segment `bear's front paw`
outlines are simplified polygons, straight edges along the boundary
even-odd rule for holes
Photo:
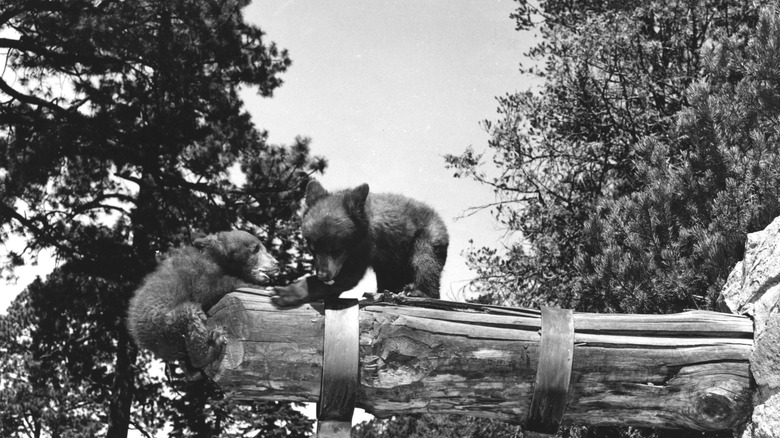
[[[416,298],[419,297],[423,298],[428,297],[425,293],[416,288],[414,284],[411,283],[404,286],[403,290],[399,294],[400,296],[405,297],[412,297]]]
[[[280,307],[288,307],[302,304],[310,300],[306,278],[304,278],[290,284],[290,285],[274,288],[276,295],[271,298],[274,304]]]

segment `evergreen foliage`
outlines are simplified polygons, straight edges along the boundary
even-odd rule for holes
[[[636,148],[635,191],[612,200],[604,200],[584,228],[584,244],[578,256],[576,269],[582,276],[576,288],[582,308],[603,311],[636,312],[646,313],[679,311],[689,308],[715,309],[718,295],[733,265],[742,258],[747,233],[761,230],[780,214],[780,139],[777,122],[780,114],[780,16],[776,9],[766,9],[746,43],[737,36],[723,37],[702,50],[702,77],[685,92],[689,105],[681,110],[671,131],[674,135],[666,141],[653,137],[645,138]]]
[[[125,436],[131,426],[147,437],[166,429],[173,436],[243,436],[253,431],[268,436],[304,436],[312,424],[287,405],[268,403],[240,405],[223,400],[205,380],[189,384],[149,373],[150,356],[136,350],[123,324],[127,303],[143,276],[154,268],[158,257],[174,246],[189,242],[195,232],[212,232],[233,228],[249,229],[260,235],[285,269],[279,281],[301,275],[305,266],[298,250],[302,241],[293,217],[311,173],[324,171],[325,160],[310,156],[308,140],[300,138],[288,147],[267,144],[265,133],[255,128],[237,93],[243,86],[270,98],[290,62],[286,52],[264,41],[261,30],[243,21],[242,10],[248,1],[144,0],[128,2],[82,0],[0,1],[0,45],[6,57],[0,81],[0,243],[21,237],[25,248],[8,252],[3,264],[8,275],[18,265],[34,262],[41,249],[53,250],[59,266],[51,275],[30,285],[0,320],[0,436]]]
[[[492,437],[513,438],[523,438],[523,433],[521,427],[496,420],[477,418],[471,418],[453,415],[408,415],[395,417],[385,420],[375,419],[355,426],[352,431],[351,436],[357,438],[404,437],[411,438],[488,438]]]
[[[638,197],[649,185],[673,183],[658,165],[666,161],[674,167],[694,158],[692,123],[701,99],[697,91],[710,77],[710,47],[731,47],[721,51],[727,58],[732,48],[745,47],[755,32],[760,4],[726,1],[712,3],[648,2],[542,2],[539,9],[522,0],[514,16],[520,29],[530,28],[540,18],[541,43],[528,54],[540,62],[525,70],[542,76],[545,81],[540,90],[512,94],[499,98],[499,120],[484,122],[491,135],[492,164],[484,167],[482,155],[472,150],[446,159],[458,177],[469,177],[493,187],[499,199],[493,210],[498,223],[518,235],[517,241],[504,250],[489,247],[473,249],[468,257],[479,276],[471,285],[484,302],[525,305],[554,304],[579,310],[622,312],[669,312],[687,308],[712,308],[714,291],[729,269],[723,264],[739,256],[738,248],[712,247],[715,236],[706,232],[713,212],[700,209],[690,224],[672,224],[672,216],[716,194],[713,190],[675,191],[686,202],[670,204],[667,208],[636,205],[632,213],[625,200]],[[738,245],[739,235],[722,236],[724,245]],[[723,182],[727,168],[707,165]],[[645,203],[658,201],[659,191],[646,194]],[[699,271],[701,265],[719,267],[720,273]],[[670,258],[680,258],[677,269],[669,268]],[[704,155],[697,167],[717,158]],[[756,227],[766,223],[767,217],[750,225]],[[696,244],[697,258],[687,248]]]

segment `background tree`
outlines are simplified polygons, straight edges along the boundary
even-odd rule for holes
[[[717,298],[732,266],[743,257],[747,233],[761,230],[780,214],[780,132],[776,122],[780,113],[780,13],[776,7],[764,11],[746,43],[740,36],[721,37],[702,50],[702,78],[686,91],[689,105],[681,110],[672,131],[673,136],[664,142],[654,137],[645,138],[636,148],[636,189],[631,193],[601,203],[584,228],[584,244],[577,258],[581,281],[577,286],[583,307],[600,307],[616,311],[677,311],[687,308],[715,308]]]
[[[148,375],[149,356],[135,349],[123,324],[127,301],[145,274],[155,267],[157,255],[189,240],[195,231],[211,232],[238,227],[257,232],[285,268],[282,278],[300,275],[303,267],[295,255],[301,239],[292,220],[309,175],[325,170],[325,160],[309,156],[308,139],[299,139],[290,147],[268,145],[265,133],[255,129],[238,96],[239,87],[254,87],[262,96],[271,96],[290,61],[286,53],[263,41],[261,30],[244,22],[241,11],[248,1],[145,0],[132,2],[80,0],[0,2],[0,47],[6,52],[0,86],[0,242],[20,235],[27,246],[6,256],[5,268],[35,261],[39,250],[52,249],[61,266],[46,279],[34,282],[0,321],[1,422],[4,436],[93,436],[96,432],[114,437],[126,436],[130,423],[148,436],[171,423],[181,435],[237,435],[249,429],[300,436],[311,426],[295,412],[277,405],[227,406],[204,381],[188,385]]]
[[[525,305],[556,304],[580,310],[666,312],[693,305],[690,297],[664,298],[655,304],[616,306],[614,300],[597,298],[604,292],[595,289],[595,278],[582,282],[589,262],[583,258],[585,247],[594,243],[592,233],[583,229],[601,203],[626,197],[642,188],[642,146],[649,137],[662,144],[672,144],[678,135],[674,128],[681,111],[690,107],[688,88],[703,76],[702,47],[718,39],[729,38],[744,46],[756,23],[760,3],[722,1],[702,3],[661,1],[641,2],[542,2],[539,8],[521,0],[514,16],[519,30],[538,27],[542,40],[528,55],[535,61],[525,71],[545,78],[539,90],[510,94],[498,99],[500,120],[484,122],[492,137],[489,144],[493,156],[491,166],[482,166],[482,155],[470,150],[459,156],[448,156],[447,163],[457,174],[494,187],[498,200],[492,209],[498,222],[519,238],[506,249],[476,248],[469,255],[471,266],[478,271],[478,279],[471,285],[482,301]],[[686,153],[673,146],[670,153],[677,155]]]

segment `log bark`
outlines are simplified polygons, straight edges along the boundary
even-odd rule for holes
[[[692,311],[679,314],[661,315],[574,314],[575,331],[572,375],[563,424],[630,426],[708,430],[733,429],[749,418],[751,394],[748,360],[753,340],[752,322],[746,317],[710,312]],[[379,417],[422,412],[485,416],[523,425],[529,409],[540,351],[540,311],[469,304],[421,298],[399,298],[390,303],[377,301],[379,294],[360,303],[360,374],[356,405]],[[205,370],[230,397],[243,400],[318,401],[322,371],[324,320],[322,302],[289,309],[276,308],[269,300],[273,292],[260,289],[242,289],[227,296],[210,310],[209,325],[224,327],[228,341],[224,356]]]

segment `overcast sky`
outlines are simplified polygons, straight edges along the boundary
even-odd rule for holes
[[[259,128],[268,130],[272,143],[289,144],[298,135],[311,137],[313,154],[325,156],[330,164],[321,182],[329,189],[347,188],[366,182],[375,192],[396,192],[422,200],[440,212],[450,231],[450,248],[442,284],[442,298],[459,298],[456,293],[472,276],[461,255],[472,238],[477,245],[497,245],[504,236],[487,212],[456,221],[468,208],[493,202],[492,191],[474,182],[452,178],[452,172],[444,167],[443,154],[459,154],[471,145],[478,151],[486,151],[488,137],[479,124],[482,119],[496,119],[496,96],[528,89],[532,83],[518,72],[519,62],[531,43],[531,34],[517,32],[509,16],[515,4],[507,0],[459,0],[389,1],[341,0],[336,2],[256,0],[244,11],[246,20],[259,25],[267,34],[266,38],[289,50],[293,65],[283,76],[284,83],[271,99],[261,99],[249,90],[242,95]],[[0,287],[0,312],[4,312],[10,302],[36,275],[46,275],[54,264],[44,256],[41,265],[18,268],[19,282]]]

